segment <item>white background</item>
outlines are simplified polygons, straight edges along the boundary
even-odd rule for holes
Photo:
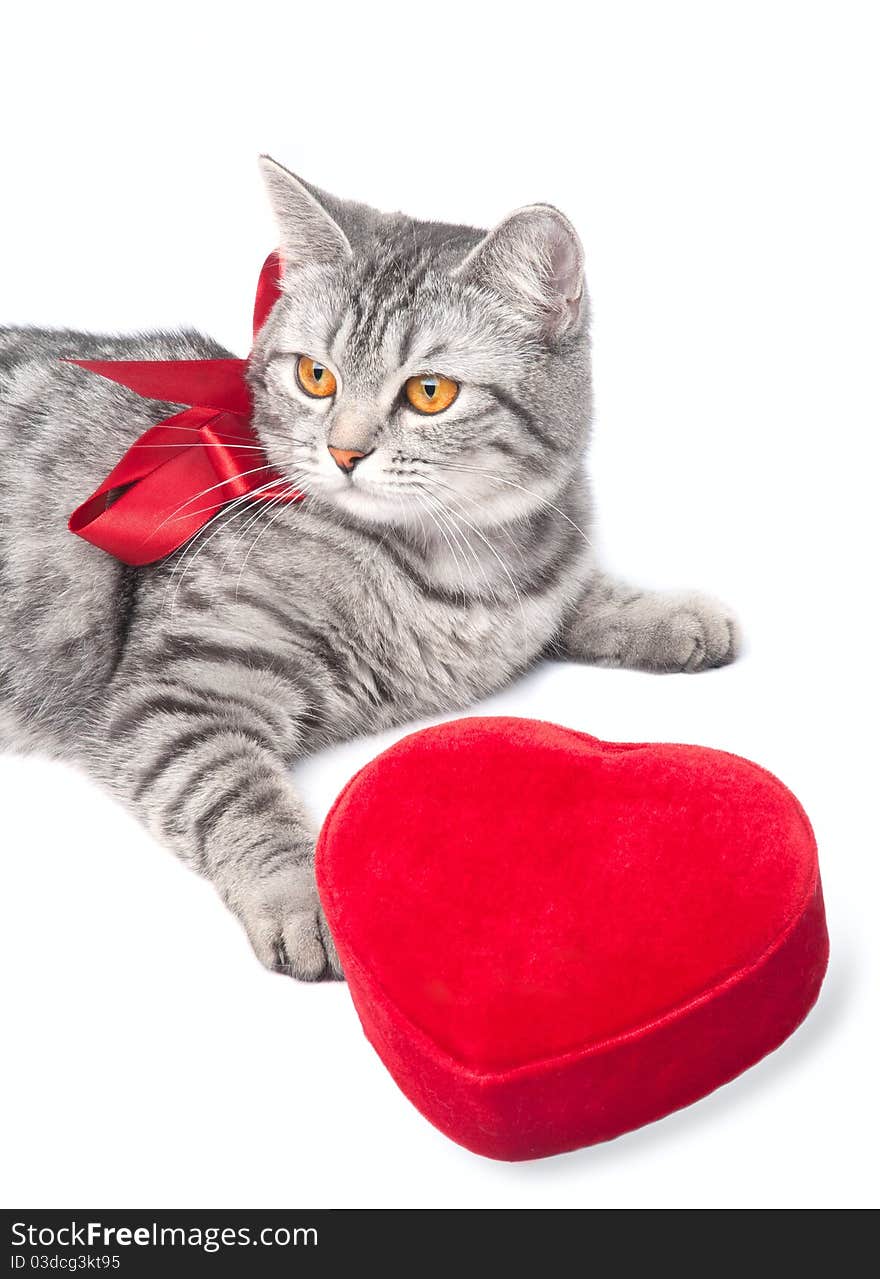
[[[44,762],[2,758],[2,966],[5,998],[3,1203],[16,1206],[233,1207],[864,1207],[875,1202],[878,948],[876,513],[878,473],[877,43],[871,6],[843,3],[516,5],[269,4],[24,7],[6,13],[0,96],[3,123],[2,320],[116,329],[195,323],[244,353],[255,273],[274,237],[254,165],[262,149],[329,189],[384,207],[487,225],[518,204],[548,199],[570,214],[584,238],[594,307],[597,417],[594,457],[603,544],[611,565],[645,584],[706,587],[736,604],[749,644],[736,667],[706,676],[662,677],[547,665],[487,708],[562,721],[608,738],[684,740],[735,750],[775,770],[801,797],[817,829],[834,951],[818,1008],[783,1049],[708,1100],[606,1146],[527,1165],[492,1164],[453,1145],[411,1109],[363,1038],[345,986],[305,987],[264,973],[215,897],[81,776]],[[300,767],[299,778],[319,818],[349,775],[387,742],[362,740]]]

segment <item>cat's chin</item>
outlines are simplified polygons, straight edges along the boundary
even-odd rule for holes
[[[325,495],[325,502],[342,510],[348,516],[360,522],[370,524],[394,525],[403,528],[417,527],[420,520],[424,521],[424,510],[409,498],[377,484],[359,483],[347,483],[343,488],[335,487]]]

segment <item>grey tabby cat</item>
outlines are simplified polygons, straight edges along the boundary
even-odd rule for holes
[[[547,204],[520,208],[492,231],[418,221],[329,197],[264,157],[263,171],[281,231],[285,291],[255,343],[250,370],[257,430],[272,466],[309,495],[301,505],[231,505],[179,553],[149,568],[131,569],[66,532],[67,517],[147,427],[174,411],[69,365],[58,358],[206,358],[228,354],[196,332],[121,337],[9,327],[0,333],[0,735],[8,746],[47,751],[84,767],[134,810],[154,834],[212,882],[241,921],[261,962],[303,980],[341,975],[321,912],[313,878],[313,828],[287,774],[292,760],[334,741],[464,707],[510,682],[543,655],[651,671],[701,671],[733,660],[738,636],[729,612],[700,595],[647,593],[617,583],[597,568],[589,543],[590,507],[582,463],[592,413],[587,308],[581,244],[567,219]]]

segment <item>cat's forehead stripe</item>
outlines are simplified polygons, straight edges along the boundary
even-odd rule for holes
[[[416,249],[408,254],[394,252],[365,264],[352,286],[349,305],[354,317],[348,341],[354,355],[367,359],[381,349],[390,324],[403,313],[410,312],[417,301],[418,293],[431,267],[430,257],[422,250]],[[417,317],[413,317],[413,329],[417,324]]]

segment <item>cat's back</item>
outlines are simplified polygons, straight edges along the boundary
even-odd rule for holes
[[[195,332],[134,334],[126,336],[80,333],[69,329],[0,328],[0,488],[3,516],[0,546],[38,535],[56,548],[71,541],[66,529],[67,517],[115,465],[129,445],[151,425],[174,411],[176,407],[142,399],[127,389],[67,362],[73,359],[144,360],[217,358],[228,354],[221,346]]]
[[[101,334],[66,328],[47,328],[36,326],[0,326],[0,393],[7,392],[18,375],[26,368],[30,378],[36,380],[50,379],[58,372],[57,363],[66,359],[192,359],[225,357],[231,354],[212,339],[193,330],[157,331],[128,334]]]
[[[71,329],[0,327],[0,704],[20,722],[39,726],[42,707],[53,706],[50,737],[63,736],[104,684],[116,661],[124,628],[130,624],[131,574],[125,567],[72,535],[67,528],[68,517],[117,463],[123,453],[149,426],[176,410],[175,406],[146,401],[126,389],[63,361],[67,359],[195,359],[221,357],[229,354],[211,340],[193,332],[140,334],[121,336],[80,333]]]
[[[162,406],[140,398],[129,390],[72,365],[70,360],[168,360],[217,358],[229,355],[219,344],[193,331],[109,335],[32,327],[0,327],[0,465],[5,471],[28,468],[37,459],[46,475],[54,470],[61,484],[70,476],[77,485],[80,473],[95,485],[119,458],[113,449],[126,448],[148,425],[162,417]]]

